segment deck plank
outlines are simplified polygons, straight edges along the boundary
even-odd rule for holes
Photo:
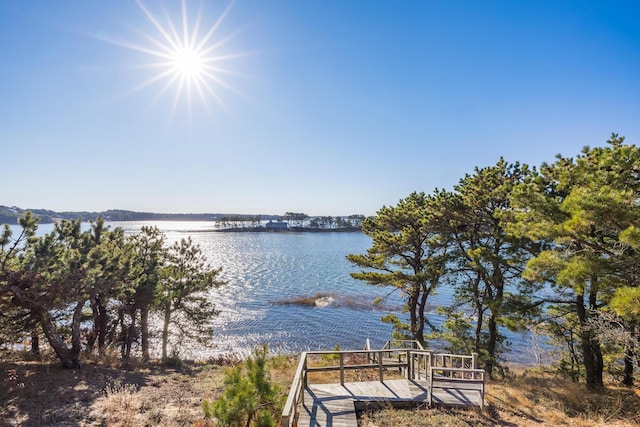
[[[428,401],[428,390],[426,381],[414,381],[403,379],[395,380],[347,383],[343,385],[337,384],[314,384],[307,387],[304,392],[304,403],[301,408],[297,425],[301,427],[357,427],[357,420],[354,402],[415,402],[420,403]],[[432,402],[437,405],[450,406],[480,406],[480,393],[473,390],[464,390],[444,388],[435,388]]]

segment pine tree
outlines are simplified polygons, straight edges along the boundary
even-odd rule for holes
[[[226,427],[275,427],[284,402],[284,396],[277,385],[273,384],[269,376],[267,364],[268,351],[266,346],[254,348],[253,356],[245,361],[244,367],[241,365],[228,370],[224,379],[225,389],[222,396],[215,402],[203,401],[203,410],[206,418],[216,418],[220,425]]]

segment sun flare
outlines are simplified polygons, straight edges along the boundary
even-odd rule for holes
[[[209,111],[208,99],[213,98],[222,108],[226,108],[219,93],[222,89],[237,92],[232,86],[225,82],[223,76],[240,75],[223,66],[223,62],[246,55],[244,54],[224,52],[224,47],[237,33],[218,38],[217,33],[223,21],[231,9],[230,3],[213,24],[205,31],[201,31],[202,9],[196,16],[194,22],[190,22],[187,10],[187,0],[181,1],[180,25],[176,25],[170,14],[165,9],[162,21],[148,9],[140,0],[135,1],[153,27],[153,33],[139,32],[145,40],[144,44],[136,44],[118,40],[102,39],[111,43],[146,54],[152,60],[139,67],[152,69],[156,72],[129,92],[135,92],[152,85],[160,87],[156,100],[162,97],[171,89],[176,90],[173,99],[172,113],[177,110],[181,100],[186,100],[187,107],[191,112],[194,96],[198,97],[205,109]]]

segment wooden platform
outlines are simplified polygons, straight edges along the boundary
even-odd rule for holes
[[[394,404],[428,402],[428,390],[426,381],[417,381],[402,379],[381,382],[377,381],[339,384],[319,384],[309,385],[304,391],[304,403],[301,408],[297,425],[301,427],[357,427],[356,408],[356,402],[378,402]],[[443,388],[434,389],[433,404],[447,406],[468,406],[473,405],[480,406],[480,393],[472,390],[458,390]]]

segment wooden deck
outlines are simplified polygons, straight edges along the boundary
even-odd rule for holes
[[[427,382],[403,379],[394,380],[349,383],[341,384],[315,384],[307,386],[304,391],[304,402],[301,406],[297,426],[304,427],[357,427],[356,404],[360,402],[378,402],[384,404],[396,405],[409,403],[426,404],[429,399]],[[468,406],[473,405],[480,406],[480,391],[442,388],[434,389],[432,401],[434,405],[453,406]]]
[[[281,426],[286,427],[300,426],[327,427],[357,426],[357,411],[369,407],[384,407],[388,405],[399,407],[426,405],[433,406],[476,406],[482,410],[484,406],[485,371],[477,368],[477,354],[463,355],[436,353],[424,349],[416,341],[402,340],[388,341],[382,349],[371,350],[368,340],[363,350],[310,351],[302,353],[281,418]],[[349,372],[364,369],[375,372],[379,381],[349,382],[347,378],[355,378]],[[319,373],[327,373],[339,378],[339,382],[328,384],[310,384],[310,377]],[[398,380],[398,371],[404,378]]]

